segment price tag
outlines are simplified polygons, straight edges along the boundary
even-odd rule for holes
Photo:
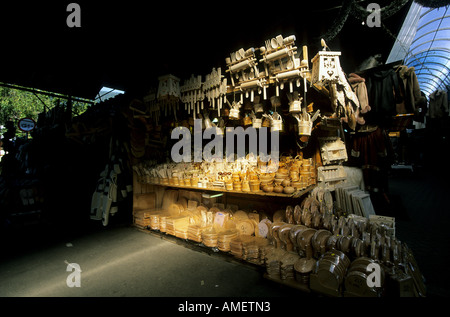
[[[223,213],[219,212],[218,211],[215,215],[214,222],[214,224],[220,226],[218,227],[223,227],[224,222],[225,218],[225,215]]]

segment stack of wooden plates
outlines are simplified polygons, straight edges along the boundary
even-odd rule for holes
[[[266,271],[269,277],[279,279],[281,278],[281,263],[280,261],[285,252],[284,250],[273,248],[268,253],[266,249],[265,265],[266,263]]]
[[[252,239],[247,241],[242,242],[242,250],[243,256],[242,258],[246,261],[253,263],[259,263],[260,256],[259,251],[259,247],[255,240],[256,237],[252,237]]]
[[[184,213],[184,214],[188,216],[189,218],[189,225],[201,225],[202,221],[201,214],[199,211],[195,210],[190,210]]]
[[[150,228],[153,230],[159,230],[159,219],[164,212],[163,213],[160,209],[159,211],[152,212],[150,215]]]
[[[343,282],[350,262],[349,258],[342,252],[336,250],[332,250],[327,252],[321,256],[316,265],[315,272],[321,285],[326,288],[333,290],[340,291]]]
[[[144,229],[150,226],[150,212],[144,211],[138,211],[134,213],[134,222],[135,226],[139,228]]]
[[[264,251],[263,251],[268,244],[269,243],[267,239],[260,237],[254,237],[253,241],[250,243],[243,243],[243,256],[245,260],[258,265],[264,265],[265,258],[265,254]]]
[[[231,254],[237,258],[242,258],[243,256],[243,254],[242,241],[240,237],[236,237],[230,241],[230,248]]]
[[[240,235],[230,240],[230,250],[232,255],[240,259],[244,258],[243,257],[243,243],[247,243],[253,239],[255,237],[253,237],[246,235]]]
[[[188,239],[188,229],[187,227],[183,227],[181,228],[175,229],[175,236],[182,239]]]
[[[173,217],[172,219],[174,227],[176,237],[184,239],[187,239],[188,233],[188,228],[190,219],[188,214],[184,213],[185,214],[178,216],[180,217]]]
[[[160,231],[165,233],[167,231],[166,226],[167,222],[167,218],[170,218],[166,215],[161,215],[159,218]]]
[[[190,224],[188,227],[187,231],[188,235],[187,239],[194,241],[199,243],[202,242],[202,232],[203,228],[199,225],[195,224]]]
[[[296,253],[286,252],[284,256],[280,258],[280,278],[283,280],[293,280],[295,277],[294,265],[300,258]]]
[[[305,285],[309,285],[309,283],[310,275],[316,264],[316,260],[311,258],[312,259],[304,258],[300,258],[300,259],[296,261],[294,265],[295,277],[296,281],[300,283]]]
[[[165,232],[168,234],[176,236],[176,232],[177,230],[182,237],[187,237],[187,231],[189,223],[189,216],[185,214],[182,215],[166,217],[165,218]],[[162,218],[161,216],[160,219]],[[185,233],[180,233],[183,232]]]
[[[166,230],[165,232],[170,235],[175,235],[175,230],[173,222],[173,217],[166,217],[166,227],[165,225]]]
[[[160,214],[152,214],[150,217],[150,228],[153,230],[159,230],[160,228],[159,217],[160,219]]]
[[[202,242],[205,246],[209,247],[213,247],[213,248],[218,246],[218,234],[214,228],[209,228],[202,231]]]
[[[266,246],[262,246],[260,249],[260,257],[262,260],[262,261],[264,265],[268,254],[270,254],[276,248],[268,242]],[[266,240],[268,241],[267,238]]]
[[[188,214],[186,213],[184,213],[177,217],[172,217],[173,219],[174,229],[183,231],[186,230],[187,232],[187,228],[190,222],[190,218]]]
[[[228,229],[219,233],[218,238],[217,246],[220,251],[227,252],[231,251],[231,240],[237,237],[239,232],[235,229]]]

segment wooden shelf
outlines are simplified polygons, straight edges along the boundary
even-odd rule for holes
[[[184,186],[180,185],[152,184],[150,182],[148,185],[176,188],[185,189],[196,190],[209,191],[226,193],[236,195],[247,195],[273,197],[294,198],[298,198],[308,193],[316,187],[316,185],[312,185],[302,190],[297,191],[292,194],[276,193],[270,192],[272,193],[265,192],[261,190],[257,192],[251,192],[236,191],[232,190],[232,191],[220,188],[209,187],[203,188],[205,187]],[[146,182],[142,184],[147,184]]]

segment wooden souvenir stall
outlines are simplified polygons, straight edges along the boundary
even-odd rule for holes
[[[226,69],[214,68],[205,77],[195,76],[183,81],[172,75],[160,77],[159,87],[150,91],[142,101],[136,100],[129,105],[130,147],[133,158],[133,216],[136,227],[163,237],[174,237],[187,245],[194,245],[222,253],[236,260],[265,268],[265,278],[309,292],[315,292],[332,296],[381,296],[390,293],[397,296],[406,289],[415,295],[425,295],[419,271],[408,248],[395,238],[395,219],[377,216],[368,195],[363,188],[348,181],[344,165],[348,158],[344,129],[354,130],[360,123],[361,103],[340,66],[340,52],[330,51],[326,45],[310,61],[306,45],[298,51],[295,36],[278,36],[266,41],[260,48],[243,48],[225,57]],[[369,264],[378,265],[380,275],[375,286],[369,286],[366,281],[370,273],[365,269]],[[232,148],[225,148],[229,139],[237,139]],[[257,143],[257,150],[253,151],[252,146]],[[238,143],[241,136],[246,142]]]

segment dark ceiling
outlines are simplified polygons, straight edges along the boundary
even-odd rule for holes
[[[345,6],[356,0],[318,1],[267,1],[263,2],[225,1],[216,2],[178,1],[147,2],[119,1],[111,2],[74,0],[42,3],[42,1],[5,3],[0,4],[0,27],[2,31],[0,50],[0,81],[93,99],[103,85],[121,89],[139,94],[157,85],[157,76],[170,73],[186,80],[192,74],[205,76],[213,67],[225,69],[225,58],[232,52],[240,48],[261,47],[265,40],[280,34],[285,36],[293,34],[297,36],[297,47],[308,45],[310,60],[320,48],[320,38],[333,28],[343,13]],[[380,16],[384,27],[369,27],[350,13],[341,31],[327,43],[331,49],[342,51],[341,63],[345,72],[353,72],[363,60],[375,54],[382,54],[382,61],[386,60],[398,32],[411,3],[411,0],[399,11],[385,20]],[[66,25],[67,5],[73,1],[81,6],[81,28],[70,28]],[[362,8],[374,1],[356,1]],[[377,1],[383,7],[392,1]]]

